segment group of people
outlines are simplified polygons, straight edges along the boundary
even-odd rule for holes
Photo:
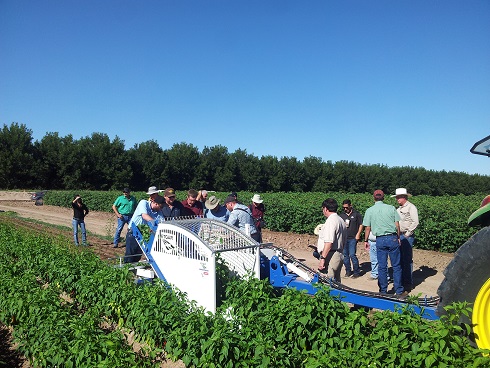
[[[356,252],[358,243],[364,230],[364,239],[365,249],[370,251],[371,271],[370,279],[378,280],[379,292],[386,295],[389,281],[388,268],[388,257],[393,270],[393,282],[396,295],[405,296],[413,287],[413,269],[412,250],[415,238],[415,231],[419,223],[417,207],[407,199],[411,196],[405,188],[397,188],[394,195],[399,205],[398,209],[383,202],[385,195],[381,189],[373,192],[375,204],[367,209],[364,217],[354,209],[351,201],[347,199],[342,202],[342,212],[338,215],[338,202],[332,198],[326,199],[322,204],[322,211],[327,220],[315,229],[318,239],[317,245],[313,255],[319,259],[318,269],[340,282],[342,265],[345,267],[345,276],[356,278],[361,275],[360,267]],[[126,223],[130,230],[133,224],[137,226],[143,223],[157,223],[169,218],[202,217],[223,221],[235,226],[258,242],[262,243],[262,230],[265,226],[264,219],[265,207],[260,194],[254,194],[248,207],[238,200],[236,193],[229,193],[222,206],[216,196],[208,196],[208,191],[189,189],[185,201],[176,201],[175,189],[171,188],[160,190],[153,186],[147,192],[148,198],[137,203],[129,188],[124,188],[122,195],[116,198],[112,208],[117,217],[117,225],[113,241],[114,249],[119,246],[121,232]],[[72,200],[74,238],[75,244],[79,245],[78,230],[79,226],[82,234],[82,245],[87,245],[86,230],[84,220],[89,211],[78,194]],[[127,231],[125,262],[138,262],[141,258],[141,250],[131,231]]]
[[[197,191],[193,189],[188,190],[186,199],[177,202],[174,188],[168,188],[162,191],[153,186],[148,189],[149,198],[142,200],[137,204],[135,199],[128,188],[124,188],[123,194],[116,199],[112,207],[118,221],[113,243],[114,249],[119,246],[121,232],[126,223],[129,230],[134,225],[146,224],[151,223],[155,224],[166,219],[200,217],[208,218],[226,222],[237,227],[258,242],[262,242],[262,229],[264,225],[263,217],[265,212],[265,208],[260,194],[255,194],[249,207],[239,202],[236,193],[229,194],[225,200],[224,205],[220,205],[220,200],[214,196],[209,197],[206,190]],[[126,248],[125,263],[138,262],[141,258],[141,251],[132,231],[128,230],[126,237]],[[163,197],[159,193],[163,191]]]
[[[315,232],[318,236],[317,246],[313,254],[319,261],[318,269],[327,273],[327,276],[340,282],[342,265],[344,265],[346,271],[345,276],[356,278],[360,276],[360,270],[359,261],[356,255],[357,243],[360,242],[363,229],[365,249],[370,251],[371,271],[370,279],[378,281],[379,292],[387,295],[389,278],[388,271],[388,257],[393,270],[393,281],[395,294],[399,297],[405,297],[413,289],[413,255],[412,250],[415,238],[415,231],[419,223],[418,211],[415,205],[407,199],[411,196],[405,188],[397,188],[394,195],[399,205],[398,209],[384,202],[385,193],[381,190],[376,190],[373,194],[375,204],[367,209],[363,219],[361,214],[353,208],[351,201],[347,199],[342,202],[343,213],[337,214],[338,204],[335,199],[329,198],[322,203],[323,214],[326,218],[325,223],[317,226]]]

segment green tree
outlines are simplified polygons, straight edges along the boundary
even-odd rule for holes
[[[198,148],[191,144],[182,143],[178,144],[174,144],[167,152],[169,172],[171,175],[169,178],[170,184],[173,188],[178,189],[185,190],[189,189],[190,185],[194,178],[198,167],[199,166],[200,156]]]
[[[284,167],[280,165],[277,157],[268,155],[266,156],[262,156],[260,160],[263,172],[267,174],[266,178],[267,191],[273,192],[277,192],[284,191],[282,188],[286,187],[287,177],[288,173],[284,171]]]
[[[154,139],[139,144],[135,144],[128,152],[128,160],[133,173],[129,184],[132,190],[147,190],[148,187],[152,186],[156,186],[159,188],[163,188],[170,185],[170,181],[168,171],[168,162],[167,155]]]
[[[35,165],[34,146],[32,143],[32,131],[27,128],[25,124],[12,123],[9,128],[5,123],[0,133],[0,187],[6,189],[17,189],[30,188],[33,183],[33,179],[36,174],[34,170]]]
[[[220,176],[223,175],[223,169],[229,156],[228,149],[224,146],[219,145],[211,147],[205,147],[201,153],[198,167],[196,171],[196,176],[189,186],[199,189],[205,188],[206,189],[212,189],[217,190],[216,182],[220,183]],[[228,190],[228,188],[221,188],[218,190]]]
[[[62,170],[62,163],[65,159],[62,152],[65,152],[64,146],[67,140],[60,138],[58,132],[51,132],[53,133],[48,133],[39,141],[35,141],[36,154],[37,176],[37,183],[41,188],[52,189],[64,189]],[[70,140],[70,144],[72,144],[72,140]]]

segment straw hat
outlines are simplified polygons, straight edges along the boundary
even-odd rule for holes
[[[210,210],[211,210],[217,207],[220,201],[216,196],[211,196],[210,198],[205,201],[205,207]]]

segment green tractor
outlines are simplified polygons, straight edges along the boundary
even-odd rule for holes
[[[490,194],[483,199],[480,207],[468,218],[468,225],[482,228],[456,251],[454,258],[444,271],[445,278],[437,290],[440,300],[438,307],[438,314],[445,314],[444,307],[450,303],[466,301],[472,303],[473,309],[471,316],[463,322],[472,324],[473,330],[471,339],[475,341],[479,348],[490,349]],[[474,144],[469,152],[490,157],[490,135]]]

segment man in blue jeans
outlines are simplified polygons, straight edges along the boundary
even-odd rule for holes
[[[376,241],[378,264],[378,283],[380,294],[387,294],[388,280],[388,256],[393,269],[393,279],[395,292],[397,297],[404,298],[409,293],[404,290],[402,283],[402,273],[400,261],[400,224],[399,226],[400,217],[394,206],[383,203],[385,193],[381,190],[377,190],[373,193],[375,204],[366,210],[363,222],[365,229],[365,240],[366,246],[369,246],[368,242],[368,238],[370,231],[376,237]]]
[[[75,245],[77,246],[79,245],[78,234],[78,227],[80,227],[82,235],[82,244],[87,247],[86,229],[84,220],[85,216],[89,213],[88,207],[83,203],[81,196],[77,194],[74,198],[72,202],[72,207],[74,212],[72,222],[74,238]]]
[[[412,277],[413,269],[413,247],[415,239],[415,231],[419,223],[418,211],[415,205],[408,201],[408,197],[411,197],[406,188],[397,188],[394,195],[391,197],[395,197],[399,205],[397,211],[400,216],[401,261],[402,273],[402,282],[405,290],[411,290],[413,287],[413,281]]]
[[[112,207],[113,210],[117,217],[117,226],[114,237],[113,244],[113,248],[118,248],[118,245],[120,238],[121,233],[125,224],[129,224],[132,216],[136,208],[137,204],[135,197],[130,194],[130,188],[123,188],[123,195],[117,197]]]
[[[345,199],[342,204],[343,211],[339,216],[344,220],[347,231],[347,240],[343,250],[343,254],[344,258],[343,262],[346,270],[345,276],[348,277],[357,278],[360,276],[359,261],[356,254],[357,248],[357,244],[359,241],[363,227],[362,223],[363,219],[361,214],[353,208],[350,199]],[[352,269],[351,266],[351,261],[352,263]]]

